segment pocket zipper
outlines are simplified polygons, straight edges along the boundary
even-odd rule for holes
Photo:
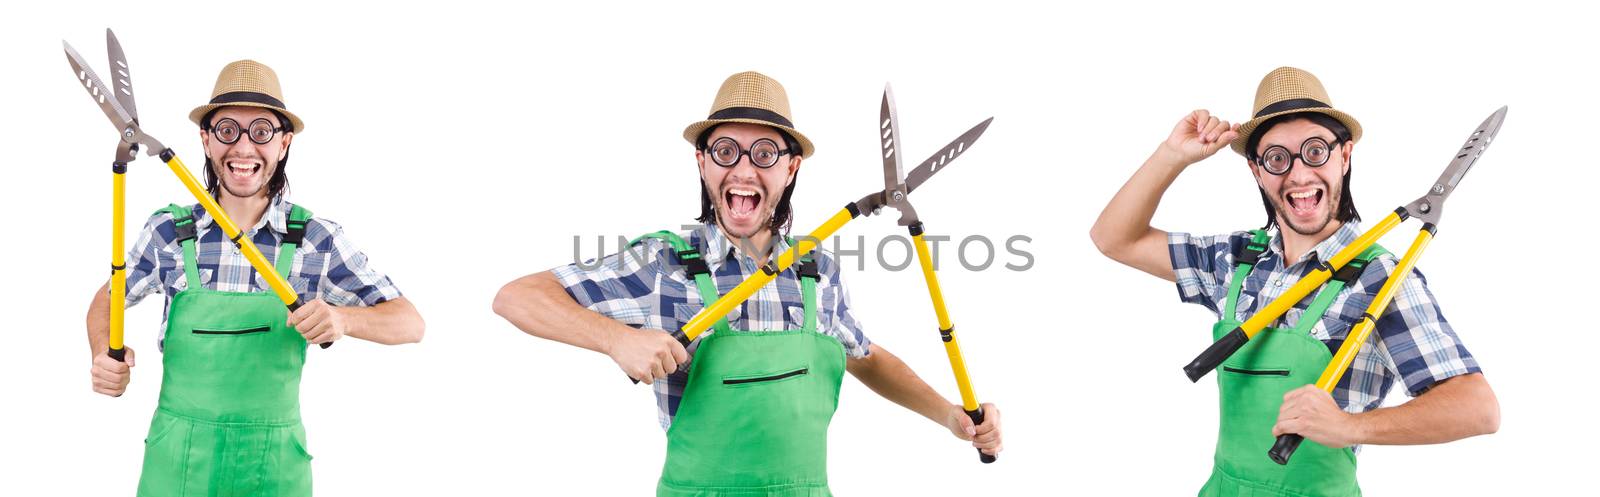
[[[1291,373],[1287,370],[1253,370],[1241,369],[1224,366],[1223,368],[1225,372],[1229,372],[1248,375],[1263,376],[1282,376],[1287,377]]]
[[[262,326],[260,327],[236,330],[214,330],[192,329],[192,334],[211,335],[238,335],[254,333],[260,333],[270,331],[270,326]]]
[[[791,371],[784,373],[760,377],[740,378],[731,378],[722,380],[724,385],[731,385],[760,382],[775,381],[801,375],[807,374],[810,368],[802,368],[797,370]]]

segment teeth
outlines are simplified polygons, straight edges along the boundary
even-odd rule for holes
[[[752,190],[736,189],[730,189],[729,192],[735,195],[746,196],[754,196],[758,193]]]
[[[1317,192],[1316,190],[1307,191],[1296,193],[1290,193],[1289,196],[1291,198],[1300,199],[1313,197]]]

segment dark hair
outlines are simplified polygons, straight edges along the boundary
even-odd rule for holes
[[[282,160],[278,161],[273,177],[269,178],[266,186],[269,199],[276,197],[288,190],[288,181],[286,171],[289,151],[286,145]],[[213,163],[210,157],[206,157],[204,165],[204,174],[206,189],[214,199],[218,199],[220,194],[220,181],[213,170]],[[282,132],[294,132],[294,123],[282,113],[273,109],[266,109],[272,112],[281,124]],[[202,131],[210,131],[212,117],[223,107],[218,107],[205,114],[201,120],[200,126]]]
[[[1312,112],[1300,112],[1273,117],[1258,125],[1246,141],[1246,158],[1253,164],[1259,159],[1256,150],[1262,136],[1275,125],[1299,119],[1303,119],[1329,130],[1334,136],[1336,142],[1347,143],[1351,141],[1352,136],[1348,127],[1334,117],[1322,113]],[[1342,223],[1360,220],[1353,198],[1350,186],[1353,167],[1349,167],[1343,176],[1338,210],[1334,216]],[[1276,210],[1267,193],[1257,186],[1267,215],[1267,222],[1262,229],[1268,229],[1276,225]]]
[[[773,232],[787,235],[792,225],[792,210],[791,199],[798,182],[798,171],[795,177],[785,189],[781,197],[768,226]],[[701,201],[700,213],[696,220],[701,223],[712,224],[716,222],[713,202],[710,196],[709,191],[703,179],[697,180],[700,185]],[[785,148],[795,155],[801,155],[801,146],[790,134],[780,129],[774,128],[783,140]],[[696,150],[705,151],[708,147],[708,141],[710,134],[720,125],[711,127],[700,133],[695,142]]]

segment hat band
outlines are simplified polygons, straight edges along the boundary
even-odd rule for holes
[[[1312,108],[1331,108],[1332,106],[1317,100],[1308,98],[1301,98],[1297,99],[1292,99],[1276,102],[1263,108],[1253,116],[1256,118],[1285,111]]]
[[[730,107],[712,113],[707,120],[734,119],[752,119],[770,122],[784,127],[793,128],[793,124],[788,119],[777,113],[769,110],[750,107]]]
[[[274,107],[287,109],[282,101],[267,94],[256,92],[241,91],[239,92],[231,92],[218,95],[210,100],[209,104],[252,103],[268,105]]]

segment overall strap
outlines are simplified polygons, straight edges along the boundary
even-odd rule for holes
[[[1240,246],[1236,246],[1234,252],[1235,270],[1229,284],[1229,290],[1225,300],[1225,304],[1222,316],[1223,320],[1236,320],[1236,307],[1244,282],[1262,254],[1266,252],[1270,238],[1265,230],[1250,230],[1251,240]]]
[[[1378,257],[1389,252],[1378,244],[1373,244],[1352,260],[1333,274],[1317,295],[1300,319],[1295,328],[1299,332],[1308,333],[1323,316],[1342,290],[1356,281],[1370,263]]]
[[[183,268],[188,288],[200,288],[202,284],[198,274],[195,244],[197,233],[195,222],[191,209],[175,204],[169,204],[167,208],[159,209],[158,213],[164,212],[173,216],[176,241],[180,243],[183,253]]]
[[[312,216],[312,212],[292,203],[292,207],[288,215],[286,233],[279,248],[275,268],[279,275],[287,280],[292,269],[293,261],[296,250],[303,242],[307,223]]]
[[[804,318],[803,329],[809,331],[817,331],[817,302],[816,287],[819,276],[818,265],[812,256],[814,252],[808,252],[800,258],[798,272],[801,279]],[[791,247],[796,246],[795,242],[792,238],[788,240]]]
[[[709,267],[698,251],[678,235],[670,231],[664,230],[645,234],[627,242],[629,247],[646,238],[658,239],[667,242],[675,251],[679,262],[686,267],[686,274],[694,279],[698,290],[704,303],[708,306],[719,298],[718,290],[710,275]],[[712,326],[716,332],[726,332],[732,330],[725,317],[720,319]]]

